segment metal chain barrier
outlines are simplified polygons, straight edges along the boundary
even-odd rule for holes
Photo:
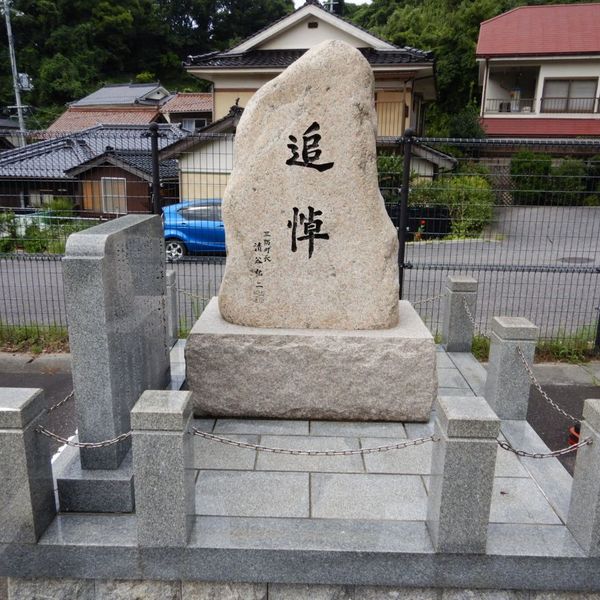
[[[415,306],[435,301],[444,297],[447,295],[447,292],[443,292],[439,294],[434,296],[428,297],[424,299],[413,302],[412,305]]]
[[[548,404],[565,417],[569,419],[576,424],[580,424],[581,421],[561,408],[555,401],[553,401],[543,389],[535,376],[531,367],[528,363],[524,354],[521,348],[517,345],[517,351],[532,383],[536,389]]]
[[[54,405],[46,409],[46,413],[49,414],[55,410],[59,408],[65,404],[69,401],[74,398],[74,394],[75,394],[74,390],[63,399]]]
[[[475,332],[479,329],[472,313],[465,298],[463,296],[463,306],[465,310],[467,317],[473,326]]]
[[[178,288],[177,291],[182,294],[191,298],[204,301],[208,300],[211,298],[206,298],[197,294],[195,294],[189,291],[181,289]]]
[[[289,449],[274,447],[270,447],[238,441],[201,431],[195,428],[192,428],[193,435],[224,444],[268,453],[304,456],[345,456],[370,454],[402,449],[407,447],[420,445],[426,443],[439,441],[439,438],[432,436],[405,441],[389,445],[358,449],[330,450],[322,450],[318,451],[295,449]]]
[[[581,447],[593,444],[593,439],[588,437],[576,444],[571,446],[547,453],[534,453],[516,449],[508,442],[497,440],[498,445],[505,450],[509,451],[517,455],[517,456],[526,457],[537,459],[556,457],[568,454],[577,450]]]
[[[122,434],[112,439],[100,441],[101,442],[76,442],[62,437],[50,431],[39,424],[35,431],[53,440],[58,442],[62,445],[67,445],[79,448],[102,448],[110,446],[120,442],[128,438],[132,435],[131,431]]]

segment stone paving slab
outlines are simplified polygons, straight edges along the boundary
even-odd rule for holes
[[[257,452],[253,450],[227,445],[214,441],[194,436],[194,468],[199,469],[215,469],[250,470],[254,469]],[[259,436],[255,435],[245,435],[229,434],[228,438],[253,444],[259,443]]]
[[[466,388],[460,388],[438,387],[438,396],[466,396],[473,397],[477,395],[472,391],[470,387]]]
[[[263,419],[232,419],[217,419],[213,432],[220,434],[233,433],[262,434],[287,435],[309,435],[309,422],[306,420],[285,420]]]
[[[316,518],[364,519],[388,519],[412,521],[423,521],[426,516],[426,492],[420,477],[408,475],[348,474],[335,474],[313,473],[311,477],[311,517]]]
[[[350,473],[363,473],[365,469],[361,455],[339,456],[304,456],[259,452],[256,466],[256,470],[276,471],[325,472]],[[260,444],[269,447],[275,447],[291,449],[324,451],[329,450],[360,449],[358,438],[342,437],[278,436],[262,435]]]
[[[436,365],[438,370],[444,368],[455,368],[455,364],[452,361],[449,356],[444,350],[440,352],[436,352]]]
[[[364,457],[365,464],[367,472],[372,473],[384,473],[407,474],[412,475],[429,474],[431,469],[432,443],[427,443],[422,445],[412,446],[397,450],[391,450],[386,452],[367,454]],[[365,448],[396,443],[397,440],[392,438],[360,438],[361,447]]]
[[[454,352],[446,354],[454,367],[459,370],[461,374],[466,380],[473,391],[478,395],[482,395],[485,387],[485,383],[487,376],[486,368],[470,353],[461,353]]]
[[[469,384],[457,369],[438,369],[438,386],[441,388],[457,388],[470,390]]]
[[[562,522],[558,516],[550,506],[536,483],[530,479],[522,478],[495,478],[494,482],[490,515],[490,523],[514,523],[537,524],[561,524]]]
[[[406,438],[407,436],[403,423],[394,422],[358,422],[310,421],[310,436],[317,436],[323,435],[330,436],[349,436],[353,437],[372,436],[402,438]]]
[[[248,471],[223,471],[200,471],[196,485],[196,514],[201,515],[208,515],[292,517],[309,517],[309,473],[262,472]]]

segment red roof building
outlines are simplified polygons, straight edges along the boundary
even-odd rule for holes
[[[483,126],[489,136],[502,137],[585,137],[600,136],[599,88],[600,70],[600,3],[533,6],[519,7],[482,23],[476,51],[482,89],[481,117]]]
[[[46,131],[56,133],[70,133],[84,130],[99,125],[142,125],[157,121],[164,122],[157,107],[123,107],[117,108],[83,107],[70,106]]]

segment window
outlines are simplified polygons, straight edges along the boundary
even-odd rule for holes
[[[207,221],[222,221],[221,209],[220,205],[204,205],[202,206],[198,206],[182,209],[179,211],[184,220]]]
[[[544,83],[544,88],[542,100],[541,112],[552,113],[589,113],[594,112],[595,99],[597,87],[597,79],[575,79],[571,80],[561,79],[546,79]]]
[[[201,128],[206,126],[208,123],[208,119],[204,118],[200,118],[196,119],[182,119],[181,128],[184,130],[192,133]]]
[[[126,178],[117,178],[103,177],[101,180],[102,209],[104,213],[124,214],[127,212]]]

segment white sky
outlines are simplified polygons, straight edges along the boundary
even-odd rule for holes
[[[370,0],[346,0],[349,2],[355,4],[368,4],[372,1]],[[301,6],[305,3],[305,0],[294,0],[295,9]]]

